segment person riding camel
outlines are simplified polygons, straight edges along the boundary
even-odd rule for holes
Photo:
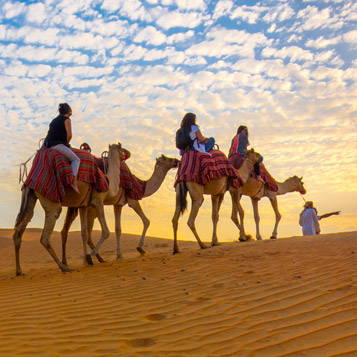
[[[234,156],[232,155],[237,155],[241,156],[242,160],[244,157],[244,152],[250,144],[248,138],[248,129],[246,126],[242,125],[238,128],[237,133],[232,140],[231,145],[229,152],[229,157]],[[266,183],[263,179],[260,174],[260,169],[259,165],[263,160],[263,158],[260,154],[260,160],[258,163],[254,164],[254,171],[257,177],[257,180],[263,183]]]
[[[188,112],[190,113],[186,113],[181,122],[180,128],[176,134],[176,146],[180,151],[180,155],[182,155],[184,151],[193,149],[200,152],[208,153],[212,149],[215,144],[215,139],[211,137],[212,138],[205,138],[202,134],[199,127],[196,123],[196,114]]]
[[[80,160],[78,156],[72,151],[70,147],[70,143],[72,136],[72,131],[71,120],[72,110],[70,106],[66,103],[60,103],[58,108],[59,114],[56,118],[53,119],[49,125],[48,133],[44,141],[44,145],[48,148],[50,148],[59,152],[69,159],[71,163],[72,172],[73,176],[72,182],[70,186],[75,192],[80,193],[77,184],[77,176],[79,169],[80,164]]]

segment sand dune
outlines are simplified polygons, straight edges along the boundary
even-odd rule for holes
[[[82,261],[82,243],[78,232],[70,233],[68,248],[69,265],[76,270],[71,273],[62,274],[39,242],[40,230],[29,230],[25,232],[21,253],[22,267],[26,277],[14,277],[14,251],[11,239],[12,230],[0,230],[0,250],[2,257],[0,264],[0,356],[139,356],[357,356],[357,232],[241,243],[225,243],[218,247],[200,250],[196,242],[180,242],[181,254],[172,255],[172,241],[158,238],[147,238],[145,248],[148,254],[142,258],[136,251],[138,236],[125,235],[123,241],[124,261],[115,261],[115,241],[113,233],[101,252],[107,263],[85,268]],[[53,233],[55,251],[60,252],[60,234]]]

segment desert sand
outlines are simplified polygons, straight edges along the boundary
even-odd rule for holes
[[[180,254],[172,255],[172,240],[148,237],[145,244],[146,256],[142,257],[135,250],[139,237],[124,234],[122,247],[125,258],[121,261],[115,260],[115,237],[113,233],[100,252],[107,262],[101,264],[96,262],[94,267],[84,267],[82,260],[82,245],[79,231],[70,233],[68,245],[68,261],[74,272],[63,274],[39,242],[41,229],[26,229],[21,251],[21,260],[24,277],[15,277],[14,251],[11,230],[0,229],[0,297],[0,356],[250,356],[357,356],[357,232],[237,243],[224,243],[218,247],[200,250],[196,242],[180,242]],[[55,231],[52,241],[56,251],[60,254],[60,235]]]

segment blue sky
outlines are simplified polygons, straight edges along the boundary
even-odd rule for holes
[[[20,194],[17,165],[31,156],[44,136],[60,102],[68,102],[73,108],[73,147],[87,141],[98,155],[111,143],[120,140],[133,154],[128,164],[135,175],[143,179],[149,178],[153,169],[155,158],[161,154],[178,157],[174,142],[174,134],[185,112],[196,112],[203,135],[215,137],[222,150],[227,153],[231,139],[238,126],[244,124],[249,127],[251,146],[263,154],[266,166],[277,180],[282,181],[293,175],[304,176],[309,199],[313,200],[321,213],[341,208],[343,216],[329,218],[322,223],[322,232],[335,232],[356,229],[357,170],[356,163],[357,133],[356,117],[357,37],[357,4],[353,1],[227,1],[181,0],[49,1],[0,1],[0,117],[0,144],[3,159],[0,168],[0,227],[12,227],[19,206]],[[171,237],[171,218],[174,208],[174,172],[170,172],[156,196],[143,201],[144,210],[153,217],[149,234]],[[300,234],[296,219],[303,201],[296,192],[282,197],[279,202],[283,217],[279,234],[285,236]],[[227,194],[221,213],[221,235],[234,240],[236,231],[230,220],[230,200]],[[261,201],[262,233],[270,236],[273,224],[273,215],[268,202]],[[210,219],[210,199],[202,207],[200,226],[204,235],[210,240],[211,225],[203,223]],[[140,226],[138,219],[126,209],[123,224],[124,231],[138,233]],[[250,200],[243,200],[249,227],[253,227]],[[38,227],[43,225],[43,215],[39,209],[30,225]],[[190,238],[190,232],[183,226],[181,236]]]

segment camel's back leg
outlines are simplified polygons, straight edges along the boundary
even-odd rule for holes
[[[144,239],[147,231],[149,227],[150,223],[149,219],[146,217],[138,201],[130,199],[128,199],[128,205],[138,214],[141,219],[143,223],[143,231],[137,249],[141,255],[145,255],[145,252],[142,247],[143,247]]]
[[[34,213],[34,209],[37,201],[37,198],[33,190],[32,190],[27,187],[25,187],[22,192],[22,198],[20,210],[16,220],[14,233],[13,238],[15,250],[16,266],[16,275],[22,275],[22,271],[20,265],[20,251],[22,239],[22,236],[26,228],[28,223],[30,222],[32,218]]]
[[[68,235],[69,230],[72,224],[76,218],[78,214],[78,208],[70,207],[68,207],[63,227],[61,231],[62,245],[62,263],[66,265],[67,265],[66,246]]]
[[[203,195],[203,189],[201,194],[194,193],[193,195],[190,191],[190,193],[192,201],[192,205],[191,210],[188,221],[187,223],[194,235],[201,249],[207,248],[203,242],[201,240],[197,232],[195,225],[195,220],[198,214],[200,208],[204,200]]]
[[[45,211],[45,223],[41,237],[41,243],[46,249],[55,261],[59,267],[63,272],[72,271],[67,266],[60,261],[51,245],[51,236],[56,222],[61,212],[62,208],[60,203],[55,203],[50,201],[43,197],[38,199],[40,199],[41,204]]]

